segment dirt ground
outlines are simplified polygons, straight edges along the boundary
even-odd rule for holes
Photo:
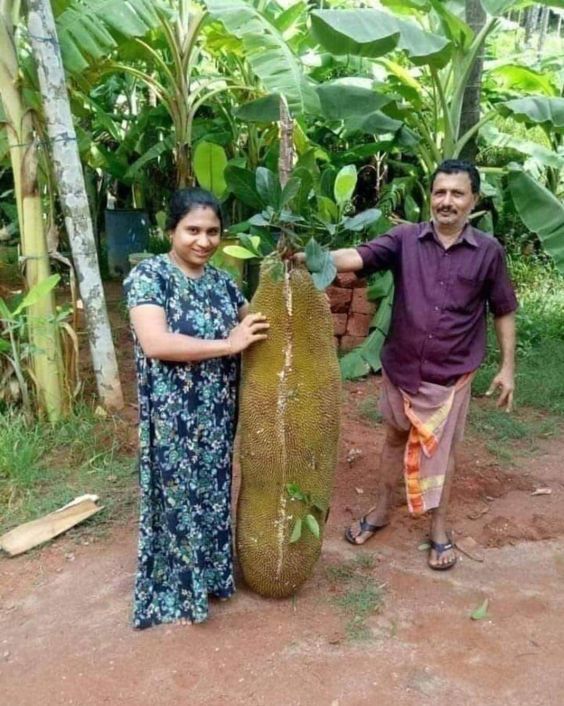
[[[430,572],[423,549],[429,520],[409,518],[400,486],[391,525],[360,549],[343,541],[343,528],[370,504],[381,441],[381,428],[362,413],[363,401],[377,396],[378,378],[345,385],[340,457],[325,543],[315,574],[292,600],[265,600],[248,591],[240,578],[238,592],[230,602],[213,604],[209,621],[199,626],[162,626],[138,632],[129,623],[135,567],[136,518],[127,518],[105,538],[83,533],[70,534],[20,558],[0,557],[0,705],[5,706],[99,706],[103,704],[141,706],[373,706],[378,705],[561,706],[564,702],[564,531],[562,462],[564,445],[560,435],[539,442],[533,452],[518,453],[512,465],[501,466],[474,435],[467,438],[454,489],[452,523],[456,538],[471,537],[477,542],[474,560],[462,554],[452,572]],[[367,618],[361,640],[334,599],[350,594],[345,568],[358,566],[366,580],[384,588],[381,609]],[[488,617],[473,621],[469,615],[488,598]],[[124,377],[131,382],[132,367],[130,358],[123,361]],[[121,329],[120,354],[128,350],[126,329]],[[540,487],[550,487],[551,495],[531,495]],[[132,435],[136,425],[130,407]]]

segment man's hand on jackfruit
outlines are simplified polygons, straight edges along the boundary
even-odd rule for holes
[[[265,316],[259,312],[254,314],[249,314],[236,326],[232,330],[229,335],[227,340],[231,350],[232,354],[236,354],[244,350],[254,343],[267,338],[267,331],[270,326]]]

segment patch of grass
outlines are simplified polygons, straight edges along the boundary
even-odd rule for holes
[[[374,567],[377,560],[373,554],[359,553],[354,559],[327,568],[326,575],[332,584],[338,586],[340,593],[331,600],[346,620],[346,634],[348,639],[357,641],[372,639],[373,635],[372,631],[366,622],[369,617],[382,608],[384,596],[384,584],[378,584],[370,572]]]
[[[514,414],[507,414],[506,412],[496,408],[489,409],[476,405],[471,408],[469,417],[471,425],[475,430],[491,439],[499,441],[505,441],[511,439],[522,439],[530,436],[530,431],[527,425]]]
[[[358,410],[361,416],[367,419],[374,424],[381,424],[383,417],[379,409],[378,398],[370,397],[360,401],[358,405]]]
[[[492,454],[496,459],[506,465],[512,465],[514,462],[514,453],[507,447],[493,442],[489,442],[484,445],[488,452]]]
[[[496,408],[491,401],[484,404],[475,404],[470,407],[469,422],[471,429],[487,440],[486,449],[501,462],[512,464],[516,453],[534,452],[537,448],[536,441],[540,438],[547,438],[557,433],[560,425],[560,418],[553,416],[542,416],[534,413],[532,409],[522,410],[518,409],[511,414]]]
[[[87,493],[98,494],[105,509],[90,520],[88,524],[102,526],[121,517],[128,516],[135,501],[135,463],[122,446],[123,431],[120,420],[112,417],[100,418],[89,407],[82,407],[69,418],[55,425],[39,422],[31,426],[26,424],[20,415],[7,414],[0,417],[0,532],[53,511],[79,495]]]

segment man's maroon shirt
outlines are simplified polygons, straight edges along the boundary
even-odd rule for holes
[[[364,276],[380,270],[391,269],[395,285],[391,325],[381,356],[383,366],[392,383],[412,394],[416,393],[422,381],[451,386],[462,375],[478,368],[484,358],[486,347],[486,313],[488,309],[496,318],[517,310],[517,300],[507,273],[503,248],[494,238],[467,224],[456,243],[446,250],[437,237],[431,222],[398,226],[383,236],[357,247],[365,268],[357,275]]]

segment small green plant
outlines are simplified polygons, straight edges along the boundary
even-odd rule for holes
[[[60,281],[60,275],[53,274],[29,290],[24,296],[18,295],[8,302],[0,298],[0,404],[6,406],[20,403],[24,414],[29,421],[34,417],[32,394],[36,381],[31,364],[33,355],[40,352],[30,339],[27,313],[29,308],[48,295]],[[65,372],[66,391],[69,400],[75,398],[80,389],[80,381],[78,363],[79,346],[75,330],[69,322],[72,311],[71,307],[58,307],[53,318],[42,320],[50,322],[54,320],[57,330],[63,337],[63,352]],[[35,322],[41,324],[41,320]]]
[[[295,522],[290,537],[290,543],[296,543],[302,536],[304,528],[308,529],[318,540],[320,537],[320,529],[319,522],[313,513],[316,509],[323,517],[327,511],[327,505],[302,490],[297,483],[290,483],[286,485],[286,490],[291,500],[298,501],[304,504],[306,508],[306,514],[302,517],[298,517]]]

